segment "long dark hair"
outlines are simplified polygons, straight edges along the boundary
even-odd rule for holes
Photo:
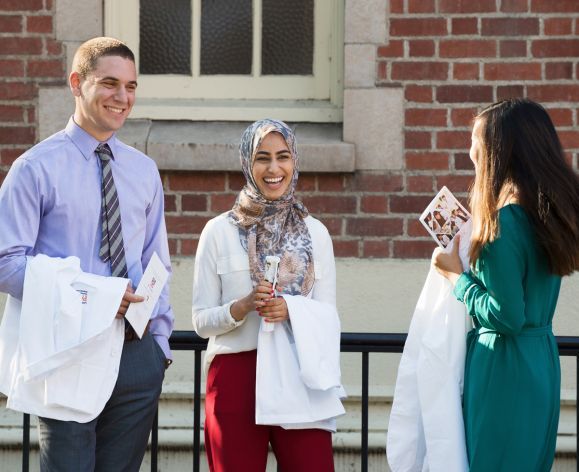
[[[499,233],[498,220],[498,210],[506,191],[513,188],[518,203],[523,207],[529,217],[540,245],[546,253],[552,274],[568,275],[579,268],[579,179],[565,159],[561,144],[553,124],[546,110],[540,105],[528,99],[511,99],[498,102],[484,109],[475,119],[475,123],[481,122],[479,139],[482,143],[482,153],[478,160],[475,181],[470,193],[470,202],[473,213],[473,232],[470,251],[471,263],[477,260],[484,245],[496,239]]]

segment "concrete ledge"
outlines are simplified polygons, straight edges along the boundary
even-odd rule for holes
[[[249,123],[241,122],[178,122],[139,120],[128,120],[119,133],[120,139],[144,152],[154,159],[161,170],[204,171],[240,171],[238,148],[241,135]],[[296,131],[300,153],[300,170],[307,172],[353,172],[355,168],[355,145],[341,141],[341,124],[326,124],[296,123],[291,125]]]

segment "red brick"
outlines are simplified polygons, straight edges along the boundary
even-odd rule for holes
[[[453,63],[453,78],[456,80],[479,80],[479,64],[475,63]]]
[[[545,64],[545,78],[549,80],[554,79],[573,79],[573,64],[570,62],[557,62],[553,63],[549,62]]]
[[[62,54],[62,43],[59,41],[53,40],[49,38],[44,38],[45,40],[46,48],[49,55],[57,56]]]
[[[457,170],[473,170],[473,164],[468,153],[456,153],[454,156],[454,168]]]
[[[332,236],[338,236],[342,234],[342,227],[343,219],[339,217],[318,216],[319,218],[326,227]]]
[[[51,33],[53,25],[51,16],[27,16],[27,31],[31,33]]]
[[[446,80],[448,77],[448,63],[442,62],[396,62],[392,64],[392,80]]]
[[[387,80],[388,78],[388,63],[383,61],[379,61],[381,62],[378,62],[378,72],[377,74],[378,80]]]
[[[26,148],[10,148],[8,149],[2,149],[0,152],[0,163],[5,166],[9,166],[21,155],[28,149]]]
[[[233,206],[237,197],[237,194],[218,194],[210,196],[210,211],[216,213],[221,213],[230,210]]]
[[[403,190],[403,180],[401,175],[383,174],[368,174],[357,172],[346,190],[357,192],[398,192]]]
[[[531,12],[550,13],[579,12],[579,3],[575,0],[531,0]]]
[[[22,15],[0,15],[0,32],[5,33],[17,33],[22,31]]]
[[[506,40],[499,42],[499,53],[500,57],[525,57],[527,54],[527,42],[522,40]]]
[[[422,213],[422,212],[430,202],[432,199],[432,195],[428,195],[424,196],[390,196],[390,212],[393,213]]]
[[[482,36],[526,36],[539,34],[540,28],[538,18],[482,18],[481,30]]]
[[[4,105],[0,105],[0,122],[23,122],[24,118],[24,108],[21,106]]]
[[[42,53],[42,42],[40,38],[6,37],[0,37],[0,50],[2,54],[11,55],[24,55],[29,54],[34,55],[38,55]]]
[[[35,98],[35,89],[34,85],[29,83],[9,82],[0,82],[0,100],[29,100]]]
[[[8,59],[6,60],[0,60],[0,69],[2,72],[2,77],[24,77],[24,61],[20,60],[14,60]]]
[[[408,0],[408,13],[435,13],[435,4],[434,0]]]
[[[404,13],[404,0],[390,0],[390,13]]]
[[[386,236],[401,235],[403,231],[403,220],[399,218],[360,217],[346,219],[346,234],[354,236]]]
[[[356,197],[352,196],[331,196],[323,195],[325,196],[316,195],[314,196],[304,196],[302,200],[310,212],[314,214],[328,213],[343,214],[356,213],[357,207]]]
[[[178,240],[171,238],[168,239],[169,251],[170,255],[173,256],[178,255]]]
[[[394,18],[390,20],[390,35],[395,36],[445,36],[447,32],[446,20],[442,18]]]
[[[548,108],[547,111],[556,127],[563,126],[573,126],[573,114],[571,109],[565,108]]]
[[[363,257],[368,258],[385,258],[390,256],[390,245],[389,241],[384,241],[380,240],[376,241],[372,241],[364,240],[363,243]]]
[[[505,86],[497,86],[497,95],[496,100],[501,100],[511,98],[520,98],[524,96],[524,87],[521,85],[509,85]]]
[[[405,111],[405,126],[446,126],[447,122],[447,109],[436,109],[410,108]]]
[[[491,86],[483,86],[475,85],[471,86],[467,85],[446,85],[437,87],[436,92],[437,100],[442,103],[462,103],[469,102],[484,103],[491,102],[493,97],[493,91]]]
[[[429,169],[436,170],[445,170],[449,168],[448,154],[443,152],[406,152],[406,167],[409,169],[425,170]]]
[[[41,10],[43,7],[43,0],[2,0],[2,5],[1,7],[3,11],[14,11],[37,10]]]
[[[52,10],[53,0],[44,0],[44,5],[46,10]]]
[[[315,174],[307,173],[301,173],[300,173],[296,189],[297,193],[298,192],[312,191],[316,189],[316,178]]]
[[[547,18],[543,20],[544,22],[544,35],[571,35],[573,31],[573,22],[572,18]]]
[[[547,40],[535,40],[532,42],[531,49],[532,54],[537,58],[542,57],[575,57],[579,56],[579,39],[551,39]]]
[[[500,5],[500,12],[528,12],[528,0],[501,0]]]
[[[411,102],[424,103],[428,103],[432,102],[432,86],[407,85],[405,88],[405,99]]]
[[[334,255],[337,257],[359,257],[359,244],[358,240],[338,240],[334,239],[333,242]]]
[[[181,249],[180,254],[186,256],[194,256],[196,253],[198,245],[199,240],[195,238],[196,239],[182,239],[181,242]]]
[[[407,176],[407,190],[410,192],[425,192],[431,194],[433,191],[433,180],[432,176],[422,175],[415,176]]]
[[[207,197],[204,195],[181,195],[181,207],[182,211],[188,211],[203,212],[207,211]],[[231,206],[228,207],[231,208]]]
[[[528,97],[539,102],[555,102],[553,101],[562,102],[575,102],[579,101],[579,85],[568,85],[558,84],[556,85],[536,85],[527,87],[527,93]]]
[[[433,57],[435,50],[435,46],[434,41],[430,40],[411,40],[408,42],[409,46],[409,55],[412,57]]]
[[[431,149],[431,133],[424,131],[405,131],[405,149]]]
[[[319,174],[317,177],[318,186],[318,190],[323,191],[340,191],[344,189],[345,184],[343,175],[339,174]]]
[[[439,11],[442,13],[459,13],[466,14],[464,13],[495,12],[496,10],[496,4],[495,0],[440,0],[439,7]]]
[[[30,60],[28,63],[27,72],[29,77],[64,77],[64,62],[61,60]]]
[[[398,258],[430,258],[435,247],[438,247],[430,238],[429,240],[393,241],[393,257]]]
[[[441,131],[437,133],[437,149],[468,149],[470,146],[470,142],[471,132],[459,131]]]
[[[169,189],[177,191],[225,191],[225,177],[223,173],[202,172],[196,173],[180,172],[182,173],[173,173],[169,174]]]
[[[525,62],[526,63],[489,63],[484,65],[484,78],[491,81],[500,80],[520,81],[523,80],[541,80],[541,64]]]
[[[402,57],[404,54],[404,45],[403,41],[399,40],[391,40],[388,44],[384,45],[378,47],[377,52],[378,57]]]
[[[177,210],[176,199],[176,195],[172,195],[164,194],[164,208],[165,212],[174,212]]]
[[[37,122],[36,108],[37,107],[33,106],[29,108],[28,108],[27,112],[28,118],[28,123],[32,124]]]
[[[35,127],[19,126],[4,126],[0,128],[0,144],[33,144],[35,141]]]
[[[558,133],[560,139],[563,147],[565,150],[572,149],[579,149],[579,131],[559,130]]]
[[[423,237],[429,235],[422,223],[417,219],[412,218],[407,220],[407,235],[411,237]]]
[[[441,40],[439,47],[439,57],[456,58],[489,57],[496,57],[496,42],[489,40]]]
[[[453,18],[451,24],[451,30],[453,35],[469,35],[478,34],[478,18]]]
[[[211,218],[204,216],[174,216],[168,215],[165,217],[167,228],[167,232],[170,234],[200,234],[207,222]]]
[[[476,115],[478,110],[475,108],[456,108],[451,110],[451,121],[453,126],[471,126],[473,120]]]
[[[474,180],[474,175],[462,175],[453,174],[449,175],[436,176],[436,187],[441,189],[444,185],[451,190],[455,195],[462,193],[467,193]]]
[[[246,181],[244,175],[240,172],[236,173],[229,173],[228,176],[228,189],[232,191],[238,192],[243,188],[246,183]]]
[[[366,195],[361,197],[361,211],[364,213],[379,213],[381,214],[388,213],[388,198],[384,196],[374,195]]]

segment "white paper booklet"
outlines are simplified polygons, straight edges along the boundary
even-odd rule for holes
[[[421,222],[440,247],[445,248],[449,245],[453,238],[471,217],[470,213],[464,207],[449,190],[445,185],[430,203],[419,218]]]
[[[129,321],[139,338],[143,336],[146,326],[150,319],[153,310],[157,302],[162,290],[168,279],[169,274],[155,251],[152,256],[147,267],[135,292],[138,295],[143,296],[145,300],[139,303],[131,303],[126,313],[125,318]]]

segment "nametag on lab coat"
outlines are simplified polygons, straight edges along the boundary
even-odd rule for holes
[[[144,297],[144,301],[137,303],[131,303],[126,313],[125,318],[129,321],[139,338],[142,338],[147,324],[160,295],[162,290],[168,279],[169,274],[155,251],[152,256],[147,267],[135,292],[136,294]]]

